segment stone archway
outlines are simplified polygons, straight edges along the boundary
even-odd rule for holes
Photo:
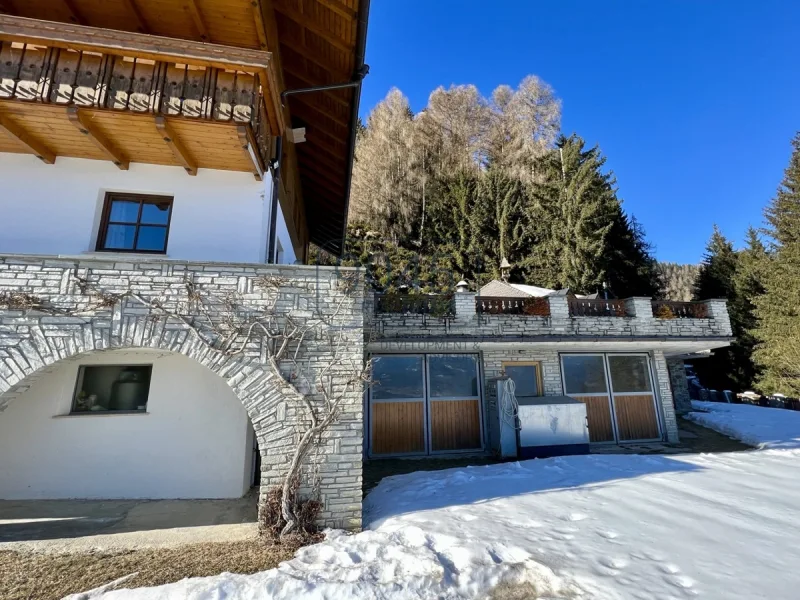
[[[71,317],[44,317],[48,322],[28,325],[25,337],[19,335],[13,344],[0,346],[9,359],[0,362],[0,390],[6,390],[0,396],[0,412],[12,402],[25,400],[19,397],[40,379],[68,362],[122,350],[156,350],[170,355],[179,354],[204,367],[224,380],[246,410],[256,436],[265,442],[260,442],[262,457],[273,455],[282,449],[270,442],[268,431],[274,427],[273,416],[286,412],[279,407],[284,402],[279,385],[272,385],[275,375],[255,359],[244,355],[228,356],[212,351],[188,326],[172,326],[169,330],[148,315],[137,315],[124,320],[124,326],[108,327],[108,321],[100,318],[89,318],[79,325]],[[267,488],[263,485],[259,491],[262,496]],[[132,337],[126,336],[125,331],[134,333]],[[284,445],[288,446],[289,439],[284,438]]]

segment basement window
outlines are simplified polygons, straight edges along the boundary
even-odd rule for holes
[[[120,193],[106,193],[97,245],[97,251],[165,254],[166,250],[171,219],[173,197]]]
[[[80,366],[71,410],[71,414],[121,412],[146,412],[152,369],[152,365],[103,365],[99,366]]]

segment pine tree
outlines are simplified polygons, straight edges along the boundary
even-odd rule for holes
[[[737,256],[732,243],[722,234],[717,225],[714,225],[712,235],[709,240],[701,267],[694,285],[694,300],[718,299],[725,298],[730,300],[734,295],[733,279],[736,271],[737,261]]]
[[[787,395],[800,396],[800,131],[792,141],[793,152],[776,195],[764,212],[768,226],[765,231],[771,242],[770,258],[764,260],[760,273],[764,291],[755,301],[758,324],[754,332],[758,344],[754,355],[761,372],[758,383],[761,390],[768,393],[779,392]]]
[[[756,343],[754,331],[758,323],[755,311],[755,299],[765,292],[761,282],[763,269],[767,260],[766,250],[756,230],[751,227],[747,230],[746,247],[738,253],[737,267],[733,282],[734,292],[728,306],[734,337],[731,347],[732,362],[730,375],[740,390],[752,389],[759,373],[753,358],[753,354]]]

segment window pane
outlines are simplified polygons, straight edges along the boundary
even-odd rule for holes
[[[86,366],[80,367],[76,394],[74,399],[72,412],[142,411],[146,410],[152,369],[151,365],[122,366],[118,365],[101,366]]]
[[[139,215],[139,202],[135,201],[113,200],[111,206],[110,218],[109,220],[113,222],[136,223]]]
[[[520,397],[541,396],[537,374],[537,367],[532,365],[505,365],[504,369],[507,375],[514,381],[515,387],[515,396]]]
[[[158,204],[144,203],[142,208],[141,223],[145,224],[166,225],[168,224],[170,209],[171,206],[168,202]]]
[[[576,394],[607,393],[603,356],[573,355],[562,357],[563,370],[566,390],[566,394]]]
[[[614,393],[647,392],[652,391],[650,379],[647,366],[647,357],[643,356],[631,356],[609,355],[608,357],[612,386]]]
[[[376,399],[422,398],[424,394],[423,375],[423,359],[419,356],[381,356],[375,358],[373,364],[373,376],[375,383],[372,389],[372,396]]]
[[[104,247],[106,249],[126,249],[131,250],[134,246],[134,240],[136,228],[134,225],[108,225]]]
[[[157,251],[165,251],[167,230],[165,227],[151,226],[140,226],[136,247],[137,250]]]
[[[444,397],[474,397],[478,395],[478,385],[476,359],[473,355],[432,355],[428,356],[430,383],[430,394],[431,398]]]

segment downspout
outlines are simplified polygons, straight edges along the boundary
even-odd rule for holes
[[[270,168],[272,183],[272,193],[270,214],[269,235],[269,244],[267,258],[267,264],[273,264],[275,260],[275,255],[276,239],[275,239],[277,220],[277,212],[279,208],[279,196],[280,174],[282,158],[282,136],[276,138],[275,156],[270,162],[269,168]]]
[[[285,107],[285,99],[289,96],[299,94],[349,88],[355,88],[350,119],[350,133],[348,145],[347,178],[345,189],[345,202],[344,219],[342,233],[342,252],[347,229],[347,223],[355,149],[362,83],[364,78],[369,73],[369,67],[365,62],[365,58],[370,0],[360,0],[360,5],[355,52],[355,65],[352,81],[340,83],[285,90],[280,94],[281,102]]]

